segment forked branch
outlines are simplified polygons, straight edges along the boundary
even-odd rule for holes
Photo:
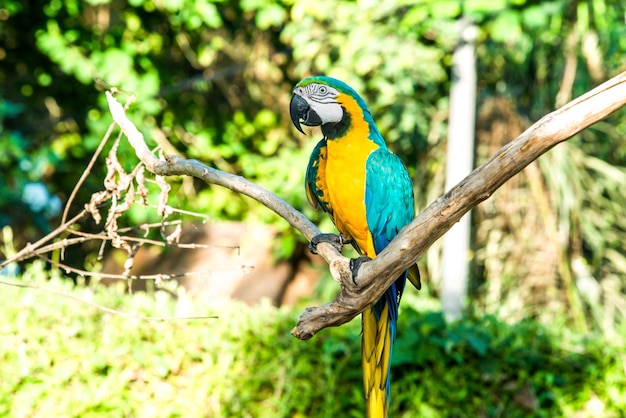
[[[421,257],[430,246],[456,223],[467,212],[489,197],[503,184],[544,153],[559,143],[565,141],[591,125],[605,118],[626,104],[626,71],[557,110],[545,116],[519,136],[503,147],[492,157],[444,195],[428,206],[411,224],[407,225],[386,249],[372,261],[363,264],[358,273],[355,284],[352,279],[347,259],[343,257],[329,244],[321,244],[318,249],[320,253],[329,263],[332,276],[341,284],[341,292],[335,300],[320,307],[309,308],[301,316],[291,334],[301,339],[308,339],[325,327],[343,325],[375,302],[391,284],[400,273]],[[110,109],[116,122],[128,137],[138,156],[149,170],[160,175],[191,175],[210,183],[217,184],[254,198],[283,217],[310,240],[319,230],[304,216],[273,194],[240,177],[219,171],[193,160],[185,160],[175,156],[167,156],[164,161],[157,159],[148,149],[141,134],[127,118],[121,105],[107,92]]]

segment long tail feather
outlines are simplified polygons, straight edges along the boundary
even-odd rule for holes
[[[391,356],[396,332],[397,310],[395,306],[389,309],[389,302],[396,304],[397,302],[394,296],[396,290],[394,284],[373,308],[367,310],[362,314],[363,330],[361,349],[361,357],[363,368],[363,382],[367,407],[367,418],[386,418],[388,414],[391,382],[390,374],[391,370]]]

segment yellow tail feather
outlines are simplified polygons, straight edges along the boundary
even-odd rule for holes
[[[378,321],[372,309],[365,310],[362,315],[362,358],[363,378],[366,400],[367,418],[386,418],[388,415],[388,404],[387,383],[389,367],[391,344],[392,344],[388,318],[388,306],[386,305],[383,310]]]

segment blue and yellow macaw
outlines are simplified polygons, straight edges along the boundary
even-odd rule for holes
[[[386,247],[405,225],[412,221],[415,215],[413,191],[411,180],[401,160],[388,149],[363,99],[350,87],[342,81],[324,76],[313,76],[300,81],[294,88],[290,106],[290,114],[295,127],[304,134],[301,123],[307,126],[321,126],[323,136],[312,152],[306,174],[305,186],[308,199],[312,206],[328,213],[341,235],[331,239],[331,234],[324,234],[312,240],[312,244],[331,240],[337,246],[349,241],[361,256],[351,264],[354,278],[361,263],[374,257]],[[367,414],[370,418],[387,417],[390,394],[390,364],[395,337],[399,305],[407,276],[416,287],[420,288],[419,272],[416,265],[401,275],[372,307],[362,312],[362,362]]]

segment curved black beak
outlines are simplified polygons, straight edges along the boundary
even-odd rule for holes
[[[304,132],[301,126],[300,121],[307,126],[318,126],[322,124],[321,118],[317,114],[301,96],[297,94],[293,94],[290,104],[290,113],[291,119],[294,125],[300,132],[304,134]]]

